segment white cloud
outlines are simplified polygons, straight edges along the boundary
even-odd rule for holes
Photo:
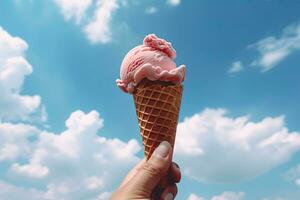
[[[113,16],[114,12],[122,5],[127,5],[127,0],[94,0],[96,1],[88,0],[54,0],[55,2],[60,8],[66,20],[74,19],[76,24],[81,26],[87,38],[92,44],[96,44],[100,43],[104,44],[110,42],[112,38],[111,23]],[[88,10],[90,7],[92,11],[92,17],[89,15]],[[84,23],[82,18],[85,18]]]
[[[128,6],[129,2],[133,5],[137,5],[141,2],[130,0],[132,1],[124,0],[88,0],[53,0],[59,6],[62,13],[66,21],[74,19],[75,23],[81,27],[86,37],[90,42],[92,44],[105,44],[112,41],[113,37],[112,25],[112,21],[115,13],[119,8]],[[145,9],[145,14],[155,14],[158,10],[156,6],[151,6]],[[178,6],[181,2],[181,0],[167,0],[167,3],[172,6]]]
[[[235,61],[237,62],[234,62],[228,71],[229,74],[231,74],[239,72],[243,70],[244,68],[243,64],[239,61]]]
[[[74,19],[77,24],[79,24],[84,16],[85,16],[87,10],[91,5],[93,1],[91,0],[54,0],[55,2],[60,8],[66,20]]]
[[[11,170],[18,174],[24,175],[28,177],[35,178],[40,178],[45,176],[48,175],[49,170],[48,169],[47,167],[37,164],[29,163],[31,164],[19,165],[18,163],[14,163],[11,167]]]
[[[85,32],[87,37],[91,42],[92,43],[106,43],[110,41],[112,36],[111,30],[110,29],[110,25],[112,18],[113,12],[119,7],[118,2],[118,0],[98,0],[97,3],[97,8],[94,14],[94,16],[92,20],[85,26],[84,31]]]
[[[114,188],[116,183],[120,181],[126,173],[140,159],[135,155],[140,151],[140,147],[135,139],[125,142],[118,139],[110,139],[97,135],[99,130],[103,127],[103,120],[95,110],[87,114],[81,111],[74,111],[66,121],[66,130],[58,134],[40,130],[31,126],[16,124],[0,124],[0,143],[4,143],[3,147],[12,145],[18,148],[16,155],[9,155],[2,156],[6,162],[11,163],[9,170],[9,176],[14,180],[22,179],[34,185],[38,181],[38,188],[45,188],[47,189],[39,192],[44,195],[42,199],[64,199],[68,200],[85,199],[105,199]],[[21,159],[17,159],[24,155]]]
[[[42,121],[46,120],[47,114],[43,105],[40,105],[40,97],[20,95],[25,76],[32,73],[32,67],[24,57],[25,52],[28,47],[27,43],[20,38],[12,36],[0,27],[0,111],[0,164],[4,162],[6,167],[1,169],[1,176],[6,177],[8,182],[0,182],[0,199],[8,200],[21,199],[70,199],[74,200],[79,199],[103,199],[107,198],[115,183],[119,181],[125,174],[139,159],[135,154],[141,149],[136,140],[125,142],[118,139],[109,139],[97,135],[97,133],[103,126],[103,120],[95,110],[87,114],[81,111],[77,111],[71,114],[68,120],[66,120],[66,130],[58,134],[38,129],[34,126],[20,123],[3,122],[11,119],[15,120],[32,119],[32,115],[39,110],[41,115]],[[19,180],[26,181],[31,188],[20,188],[9,183],[11,179],[15,183]],[[47,188],[41,192],[32,188]],[[113,179],[110,174],[114,174]]]
[[[300,178],[299,178],[295,180],[295,184],[299,186],[300,186]]]
[[[178,6],[181,2],[181,0],[167,0],[167,3],[172,6]]]
[[[0,97],[0,119],[5,120],[20,119],[24,120],[28,119],[29,115],[36,113],[41,109],[41,100],[40,96],[36,95],[32,96],[26,95],[21,95],[22,87],[26,76],[32,73],[32,67],[25,58],[24,55],[28,47],[28,45],[25,41],[18,37],[14,37],[12,36],[0,26]]]
[[[284,174],[284,178],[290,181],[290,180],[294,181],[295,184],[299,186],[300,186],[300,164],[298,164],[298,165],[290,169]]]
[[[17,159],[22,158],[26,158],[26,156],[32,152],[32,143],[28,140],[32,140],[38,136],[39,130],[33,126],[22,124],[0,123],[0,163],[4,161],[14,161]]]
[[[243,192],[236,192],[226,191],[222,193],[223,194],[213,196],[211,199],[212,200],[243,200],[245,195],[245,193]],[[204,200],[204,198],[196,195],[197,194],[192,193],[192,195],[191,193],[187,200]]]
[[[204,198],[200,197],[193,193],[191,194],[190,194],[187,200],[204,200]]]
[[[100,194],[96,199],[97,200],[108,200],[111,195],[111,193],[109,192],[104,192]]]
[[[18,200],[22,199],[31,200],[39,200],[43,199],[43,193],[35,189],[31,188],[26,188],[18,187],[8,183],[4,182],[0,180],[0,199],[3,200]]]
[[[97,189],[103,187],[105,183],[104,182],[102,178],[96,176],[93,176],[86,178],[85,183],[87,188],[93,190],[93,189]]]
[[[212,200],[240,200],[244,199],[245,194],[242,192],[224,192],[220,195],[212,197]]]
[[[300,149],[300,133],[296,132],[290,132],[285,125],[283,116],[273,118],[267,117],[257,122],[250,121],[248,116],[233,118],[227,117],[225,109],[205,109],[204,111],[187,118],[178,125],[175,152],[175,157],[182,165],[183,173],[188,176],[199,181],[208,182],[237,182],[253,178],[289,160],[292,155]]]
[[[149,6],[151,7],[146,8],[145,13],[148,14],[152,14],[157,13],[158,10],[157,7],[153,6]]]
[[[252,45],[250,45],[250,48],[253,48],[257,50],[259,54],[259,58],[254,61],[253,61],[252,65],[261,67],[261,72],[266,72],[272,69],[291,54],[296,51],[300,49],[300,24],[296,24],[298,25],[293,25],[289,26],[283,30],[282,36],[277,38],[274,36],[272,36],[264,38]]]

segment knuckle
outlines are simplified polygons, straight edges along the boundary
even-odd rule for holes
[[[147,162],[143,167],[143,170],[147,173],[152,176],[158,176],[156,177],[163,176],[163,171],[160,169]]]

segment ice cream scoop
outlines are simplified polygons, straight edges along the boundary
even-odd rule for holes
[[[177,68],[175,63],[173,60],[176,56],[176,52],[171,43],[170,43],[163,39],[159,38],[154,34],[149,34],[144,38],[143,45],[137,46],[128,52],[126,56],[125,56],[121,65],[120,74],[120,79],[117,80],[117,84],[124,92],[133,93],[137,85],[145,78],[151,81],[155,81],[157,80],[162,81],[171,82],[175,84],[180,84],[185,78],[185,67],[186,66],[182,65]]]

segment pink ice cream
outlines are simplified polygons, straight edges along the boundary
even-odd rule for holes
[[[123,61],[121,65],[120,76],[121,79],[116,80],[117,84],[124,92],[133,93],[135,88],[142,79],[146,78],[152,81],[160,80],[161,81],[171,82],[175,84],[181,84],[185,78],[185,66],[183,65],[177,67],[173,60],[176,56],[176,52],[173,48],[171,44],[163,39],[158,38],[155,34],[150,34],[145,37],[142,45],[137,46],[128,52]]]

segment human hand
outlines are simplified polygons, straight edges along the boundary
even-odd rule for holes
[[[159,145],[153,153],[151,157],[147,162],[146,159],[143,160],[132,169],[125,178],[118,189],[115,191],[111,197],[111,200],[173,200],[177,193],[177,188],[176,184],[180,181],[181,177],[181,173],[179,168],[177,164],[171,162],[172,156],[172,148],[169,143],[164,141]],[[160,182],[164,177],[168,177],[169,180],[168,185],[161,188],[160,186]]]

